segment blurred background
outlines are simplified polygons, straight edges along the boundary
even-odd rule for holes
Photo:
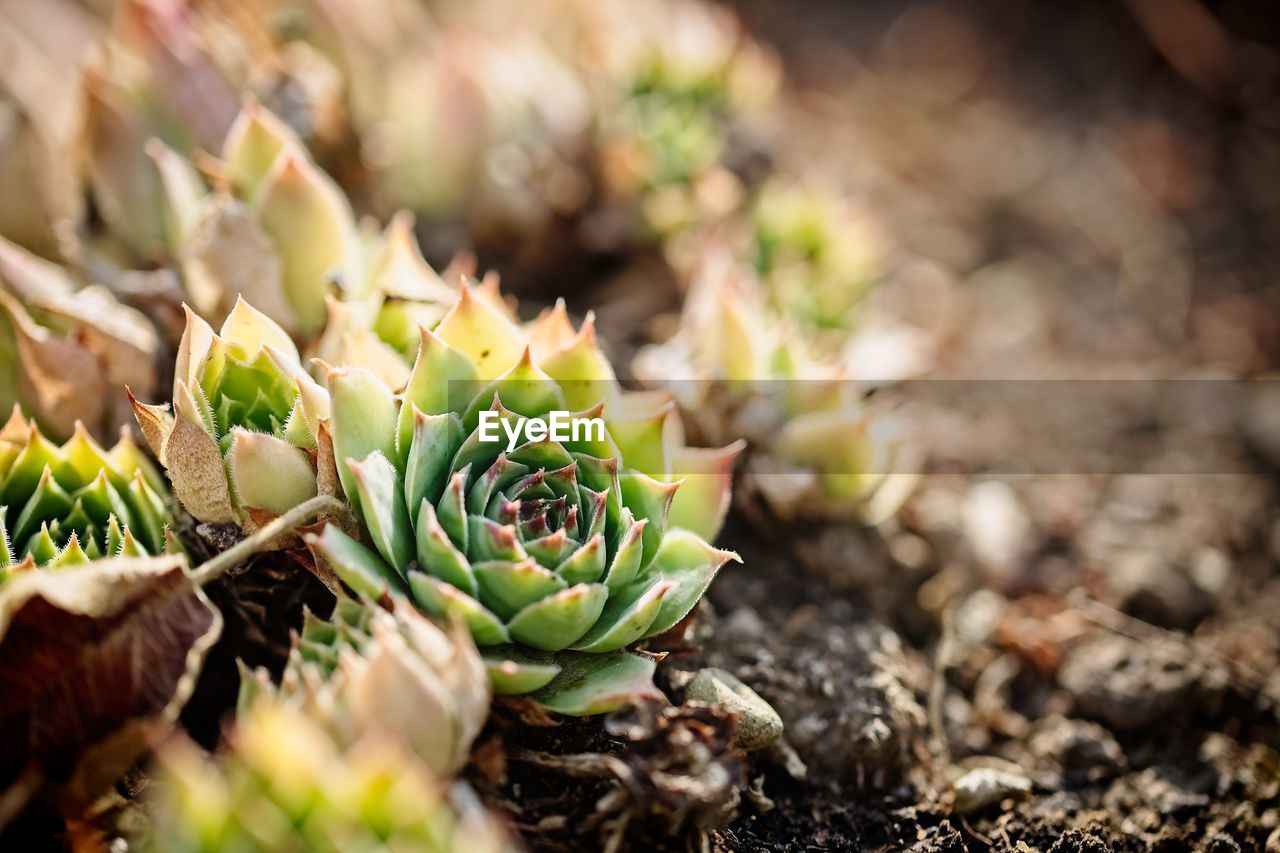
[[[818,186],[855,210],[849,240],[871,243],[852,289],[877,281],[873,302],[947,349],[945,376],[1071,373],[1023,359],[1028,350],[1055,348],[1054,357],[1117,373],[1166,359],[1248,373],[1274,365],[1276,333],[1277,92],[1280,70],[1275,12],[1262,0],[1085,2],[1063,11],[1008,1],[807,3],[800,10],[744,0],[734,9],[671,4],[382,2],[368,15],[343,2],[129,0],[4,0],[3,204],[0,233],[41,254],[89,264],[96,248],[123,267],[149,267],[164,259],[154,198],[159,183],[141,148],[154,135],[180,150],[217,151],[246,94],[255,95],[301,132],[360,209],[382,215],[410,206],[429,259],[442,267],[460,247],[472,249],[518,293],[576,296],[579,310],[611,302],[609,284],[644,262],[644,251],[694,220],[720,214],[761,184]],[[640,315],[678,307],[678,293]],[[693,200],[671,189],[697,183]],[[628,204],[645,208],[641,227]]]
[[[966,336],[1004,363],[985,363],[993,373],[1015,372],[1018,349],[1036,342],[1104,370],[1120,361],[1168,358],[1248,371],[1275,365],[1277,125],[1280,19],[1263,2],[1088,2],[1057,9],[993,0],[986,2],[809,4],[803,14],[747,2],[742,11],[755,30],[778,44],[806,101],[794,120],[817,122],[821,130],[797,135],[797,155],[848,163],[841,172],[891,225],[888,229],[910,261],[899,277],[938,275],[960,278],[983,334]]]

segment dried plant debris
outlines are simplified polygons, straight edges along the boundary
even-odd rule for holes
[[[214,748],[224,732],[224,722],[234,710],[241,676],[240,666],[262,667],[278,678],[285,668],[290,650],[291,633],[302,629],[306,611],[328,616],[334,605],[334,597],[306,568],[294,560],[273,553],[260,556],[206,586],[206,594],[222,615],[225,626],[220,637],[210,650],[190,700],[182,712],[181,723],[190,737],[205,748]]]
[[[1082,784],[1106,781],[1124,770],[1127,762],[1122,748],[1110,731],[1097,723],[1058,716],[1043,719],[1028,738],[1028,750],[1035,759],[1037,771],[1046,776],[1046,787],[1077,786]]]
[[[589,807],[585,814],[558,813],[554,801],[537,800],[517,805],[521,825],[552,830],[550,837],[563,838],[567,844],[599,843],[607,850],[637,849],[636,838],[659,838],[699,845],[707,844],[708,834],[727,826],[736,814],[748,783],[746,757],[733,746],[736,716],[722,707],[694,702],[679,706],[643,705],[607,718],[599,744],[604,751],[564,752],[515,747],[508,754],[512,779],[524,778],[529,768],[566,780],[591,780]]]
[[[58,785],[70,808],[87,804],[160,737],[167,733],[191,692],[204,655],[221,630],[222,618],[187,576],[181,556],[104,560],[51,572],[27,572],[7,583],[0,601],[0,735],[0,785],[5,789],[2,826],[30,796],[47,783]]]

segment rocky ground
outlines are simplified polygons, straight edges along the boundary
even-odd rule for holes
[[[1280,584],[1276,579],[1275,479],[1259,478],[1182,485],[1116,478],[1087,490],[1070,480],[991,485],[931,480],[888,543],[848,541],[803,558],[741,526],[728,531],[748,562],[722,574],[697,621],[664,666],[671,692],[704,664],[734,672],[777,708],[785,722],[787,748],[743,757],[724,751],[716,721],[699,722],[700,761],[681,754],[690,747],[651,721],[610,720],[611,739],[592,726],[519,727],[533,742],[506,756],[506,791],[519,794],[526,840],[540,849],[572,849],[596,837],[607,842],[618,818],[593,810],[624,795],[631,818],[621,849],[693,845],[700,818],[713,849],[1273,850],[1280,841],[1280,679],[1277,675]],[[1025,575],[995,582],[954,516],[997,493],[1024,532]],[[588,781],[547,754],[614,753],[636,770],[623,785],[606,769]],[[732,821],[717,820],[733,779],[747,783]],[[676,774],[681,783],[654,784],[664,771]],[[633,744],[624,735],[636,727],[646,735]],[[1079,514],[1064,522],[1064,504]],[[678,840],[660,840],[675,826]]]
[[[1075,422],[1104,453],[1088,467],[1032,430],[993,433],[991,423],[952,417],[936,400],[919,412],[941,437],[917,494],[885,529],[763,523],[746,497],[722,539],[746,561],[723,571],[696,620],[667,648],[666,683],[675,697],[702,666],[732,671],[777,708],[785,723],[785,746],[745,756],[726,749],[726,720],[685,710],[606,725],[531,726],[527,708],[505,709],[480,784],[509,809],[534,848],[758,850],[1280,851],[1280,460],[1274,407],[1229,396],[1207,400],[1217,426],[1190,417],[1101,419],[1083,407]],[[874,299],[939,340],[932,377],[1174,379],[1264,375],[1276,365],[1276,256],[1266,249],[1280,219],[1266,184],[1280,160],[1270,109],[1280,71],[1275,28],[1257,3],[1216,3],[1207,25],[1186,2],[1172,38],[1144,2],[1035,9],[1015,2],[814,4],[801,15],[771,3],[741,3],[756,32],[776,42],[797,85],[795,122],[806,147],[779,153],[802,166],[847,163],[843,182],[862,193],[897,240],[890,273]],[[637,276],[655,281],[648,258],[579,296],[579,309],[598,306],[612,340],[643,340],[673,303],[673,286],[633,288]],[[1036,474],[1014,474],[1028,458],[1050,466]],[[1186,44],[1210,45],[1187,60]]]

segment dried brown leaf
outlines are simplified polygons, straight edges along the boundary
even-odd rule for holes
[[[60,319],[65,326],[72,328],[77,339],[102,364],[108,383],[116,388],[127,385],[145,396],[150,396],[157,390],[156,361],[160,341],[154,327],[142,312],[119,303],[105,287],[92,285],[66,296],[43,298],[32,304],[44,313]]]
[[[84,203],[79,188],[76,145],[84,104],[79,92],[81,55],[92,34],[81,17],[89,17],[70,3],[8,3],[0,14],[0,187],[0,232],[31,248],[54,255],[63,249],[68,230],[84,216]]]
[[[342,498],[343,494],[338,476],[333,445],[331,423],[327,421],[322,421],[319,428],[317,438],[317,485],[319,494],[329,496]]]
[[[20,808],[22,797],[12,797],[14,784],[24,786],[26,795],[34,794],[33,777],[58,786],[64,803],[73,808],[87,804],[160,736],[167,734],[192,690],[201,662],[221,630],[221,616],[189,578],[183,557],[105,560],[51,572],[27,572],[9,581],[0,594],[0,784],[0,826]]]
[[[285,552],[285,555],[314,576],[332,593],[336,596],[345,595],[340,579],[323,561],[318,561],[309,550],[305,551],[294,549]],[[313,526],[298,529],[300,534],[319,534],[325,525],[311,525]]]
[[[127,395],[142,433],[149,447],[160,462],[165,465],[164,449],[170,434],[174,428],[175,420],[167,405],[158,406],[145,404],[139,401],[130,388],[126,388]]]
[[[0,281],[21,301],[25,302],[42,298],[72,296],[76,286],[63,268],[34,254],[9,240],[0,237]]]
[[[101,394],[85,392],[89,389],[100,389],[105,380],[100,366],[91,353],[78,343],[62,339],[35,323],[23,307],[8,294],[0,291],[0,305],[10,318],[17,347],[17,385],[19,396],[33,416],[53,434],[68,437],[73,431],[76,420],[95,425],[101,423],[105,402]]]
[[[142,155],[143,148],[154,131],[131,112],[128,94],[124,88],[95,69],[90,69],[84,76],[87,176],[97,210],[110,226],[115,238],[124,242],[134,252],[142,257],[157,255],[163,248],[164,226],[162,215],[160,178],[150,161]]]
[[[229,482],[217,440],[196,423],[179,414],[165,444],[163,458],[176,495],[188,512],[199,520],[212,523],[224,523],[239,522],[231,502]]]

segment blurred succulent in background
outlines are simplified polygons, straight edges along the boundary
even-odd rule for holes
[[[0,55],[7,57],[0,69],[0,187],[0,234],[34,251],[54,256],[61,250],[86,212],[86,205],[76,168],[85,110],[80,90],[80,70],[103,22],[78,2],[50,2],[46,3],[7,3],[0,7]]]
[[[329,145],[342,133],[343,122],[336,97],[341,84],[336,70],[320,56],[301,47],[279,50],[248,7],[223,4],[164,4],[135,0],[96,4],[64,0],[51,0],[37,4],[10,3],[0,13],[0,42],[16,60],[0,68],[0,86],[9,98],[0,106],[11,143],[0,147],[0,173],[14,177],[5,187],[30,190],[5,199],[24,198],[22,206],[0,204],[0,233],[46,255],[68,257],[79,254],[81,238],[120,266],[148,265],[163,255],[162,184],[144,153],[146,141],[156,137],[180,150],[213,149],[225,136],[240,109],[242,92],[251,92],[283,113],[315,145]]]
[[[750,259],[765,289],[771,307],[791,321],[820,330],[850,331],[857,325],[859,303],[883,273],[887,244],[870,217],[856,210],[848,199],[810,187],[769,185],[763,188],[751,207],[752,250]]]
[[[203,167],[213,173],[214,191],[208,192],[195,166],[158,142],[149,149],[164,180],[170,251],[181,267],[185,292],[202,316],[223,316],[236,296],[246,298],[296,338],[308,339],[325,329],[315,354],[337,363],[353,358],[375,362],[393,384],[402,384],[417,344],[417,325],[437,323],[458,292],[425,263],[413,234],[413,220],[406,213],[395,217],[381,235],[365,224],[358,227],[349,202],[334,182],[313,162],[297,136],[267,109],[251,101],[243,109],[225,140],[220,161],[206,160]]]
[[[80,287],[59,267],[35,256],[0,237],[0,405],[7,409],[20,402],[32,418],[57,439],[70,436],[78,421],[99,438],[113,434],[129,419],[123,388],[130,385],[146,395],[155,392],[158,338],[147,318],[138,311],[122,305],[102,286]]]
[[[290,333],[303,337],[314,334],[326,323],[326,298],[335,287],[357,297],[364,282],[362,248],[351,206],[331,178],[316,166],[296,135],[269,111],[252,101],[240,112],[222,144],[221,159],[204,164],[214,175],[215,191],[208,192],[195,166],[158,142],[149,148],[164,185],[166,234],[169,250],[182,272],[184,290],[199,313],[213,317],[225,315],[238,296],[245,296]]]
[[[286,704],[320,724],[340,743],[351,744],[375,730],[399,737],[436,774],[454,774],[466,763],[471,745],[487,718],[491,691],[485,667],[464,625],[447,633],[408,606],[390,611],[367,601],[341,598],[329,622],[307,612],[301,634],[296,637],[280,687],[273,686],[266,671],[242,672],[239,715],[251,714],[255,706],[264,701]]]
[[[930,334],[902,316],[901,295],[896,305],[886,297],[890,290],[881,287],[898,268],[891,240],[870,212],[859,207],[852,197],[806,182],[785,184],[774,178],[759,189],[750,203],[723,220],[705,222],[673,236],[664,245],[665,256],[691,291],[704,279],[731,277],[744,281],[741,287],[752,292],[771,322],[791,330],[782,334],[804,339],[806,349],[824,361],[846,364],[858,377],[877,382],[895,381],[921,374],[931,364],[933,343]]]
[[[318,494],[326,482],[335,489],[331,458],[327,431],[328,395],[301,367],[297,348],[283,329],[243,300],[238,301],[217,335],[206,322],[190,310],[177,358],[172,404],[153,406],[133,400],[136,418],[152,450],[165,467],[180,502],[196,520],[218,523],[237,522],[248,530]]]
[[[34,423],[28,422],[17,408],[0,431],[0,584],[14,572],[39,567],[54,567],[82,563],[103,557],[157,555],[166,550],[180,550],[167,533],[171,521],[163,479],[125,431],[114,447],[106,451],[79,425],[71,439],[60,446],[48,440]]]
[[[259,27],[275,34],[280,49],[300,44],[328,58],[344,78],[347,104],[363,160],[386,202],[410,207],[430,220],[464,224],[469,240],[506,252],[512,237],[530,239],[588,215],[589,242],[610,249],[620,241],[646,240],[704,216],[720,216],[742,199],[741,180],[759,146],[761,118],[776,91],[780,68],[771,54],[750,39],[730,11],[684,0],[640,3],[551,0],[530,3],[444,2],[427,7],[409,0],[379,0],[374,4],[349,0],[275,0],[260,7]]]
[[[716,451],[686,448],[671,402],[659,395],[624,395],[596,341],[590,319],[575,333],[561,305],[523,329],[493,303],[465,284],[458,301],[432,331],[422,328],[420,351],[400,399],[378,375],[356,365],[330,370],[334,449],[343,488],[366,530],[371,549],[332,526],[307,539],[313,551],[356,591],[376,599],[388,593],[409,595],[431,615],[463,618],[484,650],[499,692],[532,693],[547,707],[568,713],[595,713],[652,693],[652,660],[613,652],[671,628],[693,608],[722,564],[735,555],[709,546],[723,519],[736,447]],[[545,418],[553,410],[602,419],[603,435],[536,436],[520,418]],[[517,434],[513,449],[504,453],[505,441],[482,440],[478,424],[491,412]]]
[[[743,178],[748,176],[764,142],[764,117],[776,93],[781,72],[775,57],[750,37],[728,9],[680,0],[651,3],[572,3],[581,51],[576,61],[585,79],[591,80],[601,187],[609,216],[627,219],[631,236],[658,235],[725,216],[744,200]]]
[[[751,491],[762,496],[772,511],[783,517],[860,518],[874,524],[895,512],[914,486],[916,457],[897,420],[867,400],[867,388],[840,362],[812,358],[799,335],[766,308],[757,280],[726,265],[709,265],[688,295],[678,332],[665,343],[643,349],[634,363],[638,377],[671,386],[691,422],[706,439],[715,442],[745,438],[752,450],[746,468]]]
[[[335,739],[324,724],[285,700],[257,701],[240,716],[220,751],[211,759],[189,741],[173,740],[157,753],[158,770],[150,801],[151,827],[141,841],[142,849],[166,853],[189,851],[351,851],[355,850],[468,851],[483,853],[513,849],[501,824],[486,812],[466,787],[440,778],[395,736],[378,729],[349,743]]]
[[[420,343],[419,327],[434,327],[458,298],[460,282],[475,272],[474,258],[460,255],[443,273],[436,273],[424,259],[413,233],[412,217],[403,212],[394,217],[383,233],[366,238],[373,259],[362,298],[327,299],[328,319],[321,336],[314,343],[313,354],[327,364],[356,364],[372,370],[397,389],[406,382]],[[488,276],[478,290],[480,296],[509,311],[502,302],[495,276]]]
[[[112,13],[95,14],[72,0],[52,0],[0,16],[0,38],[14,42],[23,61],[0,70],[0,83],[13,94],[7,131],[15,142],[0,154],[0,169],[41,204],[0,208],[0,231],[49,256],[85,257],[120,268],[148,268],[167,259],[183,269],[190,304],[216,322],[241,291],[292,333],[311,334],[323,324],[326,277],[350,289],[364,279],[349,240],[336,239],[351,218],[309,158],[292,149],[299,135],[351,192],[383,211],[404,205],[433,222],[464,227],[432,229],[443,249],[469,242],[503,254],[542,255],[569,240],[608,250],[731,211],[744,199],[743,178],[754,179],[767,108],[778,86],[779,63],[751,39],[729,11],[686,0],[634,4],[549,0],[524,4],[447,2],[425,6],[413,0],[268,0],[253,4],[158,4],[141,0],[119,0]],[[205,204],[200,178],[162,151],[216,151],[226,138],[221,157],[228,169],[200,160],[218,192]],[[236,118],[245,93],[270,107],[273,117]],[[236,139],[249,142],[248,173],[234,164]],[[152,138],[161,169],[157,172],[141,153]],[[277,175],[268,175],[280,153],[292,154]],[[165,212],[159,200],[177,196],[179,210]],[[14,67],[37,69],[39,74],[7,74]]]
[[[426,218],[465,224],[471,240],[500,241],[513,234],[532,236],[555,214],[570,214],[584,202],[588,188],[574,161],[589,122],[587,95],[582,82],[540,35],[557,23],[552,4],[423,4],[409,0],[270,0],[252,6],[256,27],[271,34],[280,53],[300,52],[324,59],[342,80],[345,111],[359,149],[359,162],[351,165],[372,177],[375,192],[388,207],[407,206]]]

